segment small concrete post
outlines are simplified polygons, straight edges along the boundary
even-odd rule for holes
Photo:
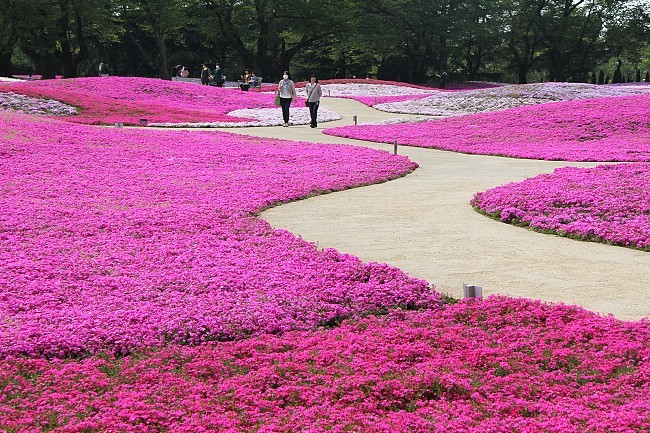
[[[358,119],[357,115],[354,115],[353,118],[354,124],[357,125]]]
[[[396,140],[394,143],[394,155],[397,155],[398,153],[398,143]]]
[[[477,298],[481,299],[483,298],[482,291],[482,287],[480,286],[472,285],[463,283],[463,294],[465,299],[470,298]]]
[[[121,128],[123,127],[123,123],[121,122],[116,122],[115,125],[116,128]]]

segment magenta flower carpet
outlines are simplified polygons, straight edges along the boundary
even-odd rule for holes
[[[5,114],[0,119],[0,192],[0,281],[4,281],[0,305],[0,354],[71,356],[106,350],[118,353],[170,343],[196,344],[209,340],[230,340],[252,335],[336,324],[345,317],[379,313],[393,307],[416,308],[436,306],[440,298],[426,282],[409,278],[400,271],[381,264],[360,262],[357,258],[332,251],[321,251],[287,232],[274,230],[253,215],[266,207],[315,194],[384,181],[410,172],[417,166],[405,158],[363,148],[296,143],[241,137],[227,134],[105,129]]]
[[[10,432],[322,432],[637,432],[650,430],[650,321],[624,322],[575,307],[499,297],[448,304],[429,284],[381,263],[362,263],[358,258],[312,245],[259,219],[258,212],[270,206],[328,192],[390,180],[410,173],[418,166],[404,157],[360,147],[289,142],[214,132],[103,128],[1,111],[0,122],[0,429]],[[436,122],[385,127],[415,142],[433,131],[462,143],[466,136],[483,137],[485,149],[513,148],[515,153],[572,156],[632,158],[648,157],[647,96],[583,101],[559,110],[542,106]],[[476,195],[474,206],[505,219],[541,221],[540,229],[591,237],[648,248],[648,164],[625,164],[585,170],[567,169]],[[106,97],[107,89],[49,89],[58,101],[87,97],[105,104],[68,118],[98,123],[139,108],[154,114],[153,100],[171,108],[174,89],[156,88],[146,97],[146,82]],[[516,134],[514,117],[530,135],[507,136],[499,127]],[[206,96],[200,86],[186,86],[194,99]],[[11,106],[25,107],[42,102],[22,99]],[[368,126],[351,131],[382,131],[384,127]],[[616,116],[600,114],[604,106],[616,112]],[[50,97],[38,91],[31,98]]]
[[[505,222],[526,226],[532,229],[585,240],[590,240],[650,250],[650,164],[629,164],[604,165],[589,169],[568,167],[555,170],[552,174],[547,174],[492,189],[475,195],[471,203],[477,210]]]
[[[69,121],[90,124],[112,124],[119,121],[127,125],[138,125],[143,118],[152,123],[249,122],[254,119],[230,117],[226,114],[236,109],[253,108],[274,108],[272,93],[242,92],[235,89],[229,89],[137,77],[93,77],[74,79],[0,83],[0,92],[11,92],[41,98],[53,99],[81,108],[78,115],[65,117]]]
[[[578,308],[505,298],[490,298],[484,301],[461,303],[441,310],[418,313],[396,313],[386,317],[349,321],[332,330],[290,332],[278,337],[268,335],[237,342],[205,344],[199,347],[172,346],[158,351],[146,351],[119,359],[107,354],[78,361],[53,361],[8,357],[0,365],[5,398],[0,407],[0,424],[11,431],[210,432],[477,432],[638,432],[650,430],[650,322],[627,323],[589,313]]]
[[[549,160],[584,161],[650,161],[650,95],[638,95],[551,103],[499,111],[404,125],[362,125],[325,129],[326,134],[369,141],[392,143],[396,141],[400,144],[474,154]]]

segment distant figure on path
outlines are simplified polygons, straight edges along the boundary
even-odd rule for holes
[[[446,85],[446,83],[448,79],[448,74],[446,70],[443,70],[440,75],[439,87],[440,89],[444,89]]]
[[[210,77],[210,71],[206,63],[202,65],[201,76],[201,84],[204,85],[209,85]]]
[[[216,84],[218,88],[223,86],[223,73],[221,69],[219,64],[215,64],[215,69],[213,75],[213,80]]]
[[[181,77],[186,78],[188,78],[190,73],[188,68],[187,70],[187,68],[183,66],[181,72]]]
[[[109,74],[109,65],[102,61],[99,66],[99,74],[100,76],[107,77]]]
[[[284,121],[283,126],[288,128],[289,124],[289,113],[291,102],[296,102],[296,95],[295,84],[290,78],[289,71],[284,71],[283,75],[283,79],[279,82],[278,89],[279,94],[280,98],[280,103],[282,108],[283,120]]]
[[[317,128],[317,114],[321,96],[322,98],[322,89],[315,74],[310,77],[310,83],[307,84],[306,89],[307,95],[307,99],[306,103],[309,109],[311,119],[310,128]]]

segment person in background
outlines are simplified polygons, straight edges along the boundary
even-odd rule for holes
[[[109,74],[109,68],[108,64],[102,61],[99,66],[99,72],[100,76],[107,77]]]
[[[283,75],[283,79],[279,81],[278,90],[280,98],[280,104],[282,108],[283,120],[284,121],[283,126],[288,128],[289,124],[289,113],[291,102],[296,102],[296,95],[295,84],[290,78],[289,71],[284,71]]]
[[[309,82],[306,87],[307,99],[306,103],[309,109],[311,119],[310,128],[317,128],[317,114],[321,97],[322,97],[322,89],[320,85],[316,76],[313,73]]]
[[[215,69],[213,75],[213,80],[216,84],[218,88],[223,86],[223,74],[219,64],[215,64]]]
[[[446,83],[448,79],[448,72],[445,70],[443,70],[440,75],[439,86],[440,89],[444,89],[446,85]]]
[[[243,91],[248,91],[250,86],[251,77],[251,73],[250,70],[246,69],[244,73],[241,77],[242,78],[242,82],[239,87]]]
[[[210,71],[207,65],[208,64],[203,64],[202,67],[201,74],[200,79],[201,77],[201,84],[204,85],[209,85],[210,77]]]
[[[189,76],[189,69],[183,66],[182,69],[181,73],[181,77],[186,78],[190,77]]]

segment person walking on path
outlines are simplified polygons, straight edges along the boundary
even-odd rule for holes
[[[316,76],[312,75],[309,82],[306,87],[307,97],[306,105],[308,106],[311,118],[310,128],[317,128],[317,114],[321,96],[322,98],[322,89],[320,85]]]
[[[288,128],[289,124],[289,111],[291,103],[296,101],[296,92],[294,82],[290,78],[289,71],[284,71],[283,75],[283,79],[279,82],[278,89],[280,100],[280,104],[282,108],[283,120],[284,121],[283,126]]]
[[[219,64],[216,64],[213,76],[213,79],[217,86],[218,87],[222,87],[223,85],[223,73],[221,69]]]
[[[209,85],[210,75],[210,71],[206,63],[202,65],[201,78],[201,84],[204,85]]]

